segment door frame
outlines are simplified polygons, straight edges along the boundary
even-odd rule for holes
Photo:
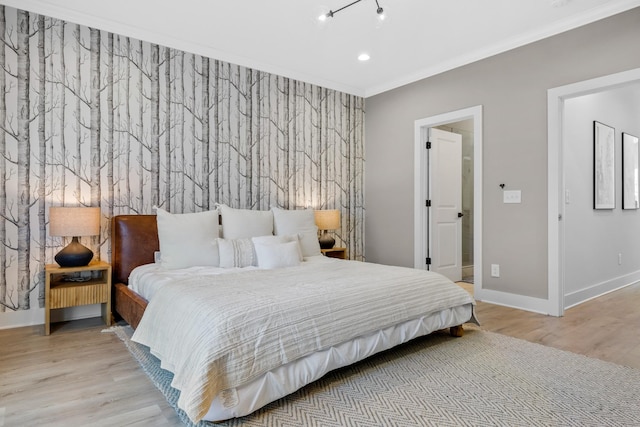
[[[427,216],[426,212],[425,201],[429,192],[427,181],[429,170],[425,146],[430,128],[437,126],[473,118],[474,124],[474,272],[474,292],[476,296],[482,288],[482,141],[482,105],[475,106],[417,120],[414,123],[414,267],[418,269],[425,269],[425,261],[427,250],[425,243],[427,239],[428,227],[426,223]]]
[[[598,92],[622,86],[640,80],[640,68],[635,69],[554,88],[548,90],[548,236],[548,288],[547,313],[556,316],[563,316],[565,308],[564,299],[565,257],[566,245],[564,231],[565,217],[564,200],[565,186],[564,143],[563,138],[564,122],[563,117],[565,100]]]

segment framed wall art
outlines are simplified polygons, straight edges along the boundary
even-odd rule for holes
[[[594,121],[593,125],[594,147],[594,209],[615,209],[615,129],[599,122]]]
[[[622,195],[622,209],[636,209],[640,208],[640,197],[639,164],[639,141],[638,137],[626,133],[622,133],[622,184],[623,188]]]

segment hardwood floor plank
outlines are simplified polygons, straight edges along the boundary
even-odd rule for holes
[[[93,326],[89,321],[84,328],[80,327],[58,329],[48,336],[43,336],[41,328],[28,327],[0,331],[0,368],[2,375],[0,386],[1,413],[4,418],[4,426],[36,425],[63,426],[102,425],[106,426],[155,425],[181,426],[181,422],[162,394],[157,390],[114,333],[101,333],[105,325]],[[80,324],[86,321],[73,322]]]
[[[476,312],[483,329],[568,351],[640,369],[640,282],[619,290],[581,304],[565,311],[565,317],[553,317],[481,302],[477,303]],[[472,285],[460,284],[463,288],[472,291]]]

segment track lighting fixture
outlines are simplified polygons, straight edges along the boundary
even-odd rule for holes
[[[345,9],[358,3],[363,0],[356,0],[336,10],[331,10],[328,12],[319,16],[318,18],[320,21],[324,21],[328,18],[332,18],[337,13]],[[378,0],[376,0],[376,5],[377,7],[376,12],[380,20],[384,20],[385,16],[384,14],[384,10],[379,4]]]

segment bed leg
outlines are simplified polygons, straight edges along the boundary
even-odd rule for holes
[[[450,327],[450,335],[453,337],[462,337],[464,334],[464,330],[462,325],[458,325],[456,326]]]

